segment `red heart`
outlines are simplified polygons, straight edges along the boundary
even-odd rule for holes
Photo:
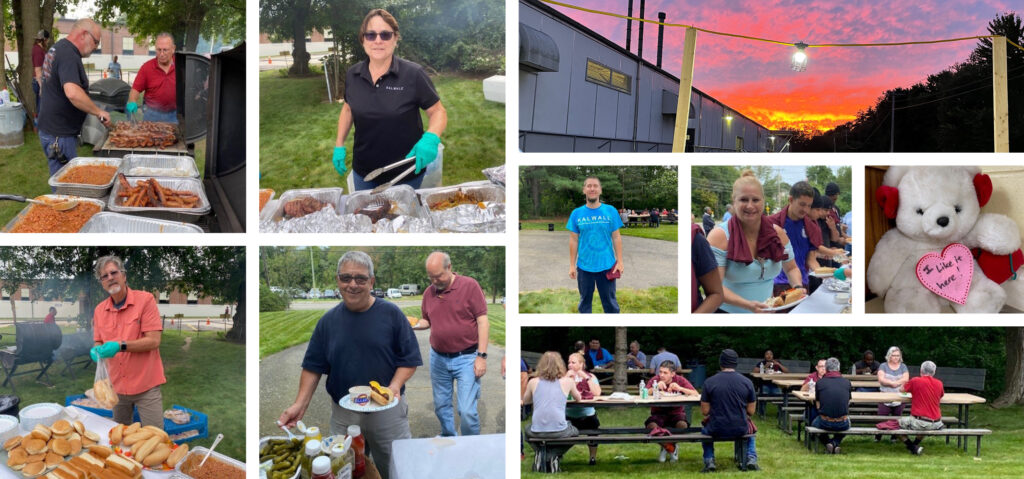
[[[954,243],[945,247],[941,254],[929,253],[922,256],[917,263],[916,270],[917,277],[921,284],[934,293],[946,299],[962,305],[966,303],[973,275],[973,257],[969,249],[964,244]]]

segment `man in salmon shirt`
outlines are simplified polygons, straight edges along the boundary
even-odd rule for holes
[[[154,296],[146,291],[130,290],[126,284],[126,275],[122,259],[112,254],[98,259],[95,264],[95,275],[110,297],[98,304],[94,311],[93,330],[95,345],[89,353],[94,362],[106,357],[108,370],[113,388],[120,400],[113,409],[113,419],[120,424],[132,424],[133,408],[138,408],[141,424],[163,428],[163,410],[160,386],[166,382],[159,350],[162,328],[162,323]]]
[[[173,36],[167,32],[158,34],[155,41],[156,57],[144,63],[138,72],[129,95],[129,101],[126,106],[126,113],[130,116],[139,110],[138,100],[140,94],[145,93],[144,99],[145,109],[143,113],[143,120],[147,121],[177,123],[176,108],[176,75],[174,61],[175,46]]]

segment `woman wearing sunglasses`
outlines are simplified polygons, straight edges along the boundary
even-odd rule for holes
[[[763,302],[772,296],[774,279],[783,269],[794,288],[803,288],[801,274],[794,260],[794,253],[784,229],[770,223],[765,215],[764,195],[762,186],[752,171],[746,169],[733,184],[732,199],[733,215],[723,228],[714,228],[707,237],[722,275],[725,298],[720,310],[730,313],[741,313],[760,312],[769,307]]]
[[[432,83],[422,66],[395,56],[394,52],[400,37],[397,20],[384,9],[374,9],[369,12],[362,22],[359,32],[360,41],[368,58],[352,66],[346,73],[345,101],[338,119],[338,129],[332,161],[338,173],[343,176],[347,172],[346,162],[347,152],[344,144],[354,123],[356,129],[352,159],[353,178],[356,190],[369,189],[389,181],[408,169],[404,166],[392,169],[368,182],[362,179],[372,171],[410,157],[415,157],[415,172],[400,181],[418,189],[423,179],[425,167],[436,159],[441,135],[446,127],[447,114]],[[420,109],[427,111],[428,123],[427,132],[423,128]]]

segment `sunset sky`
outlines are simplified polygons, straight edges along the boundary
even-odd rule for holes
[[[809,61],[806,72],[793,72],[790,63],[793,47],[698,33],[693,85],[771,129],[787,128],[825,130],[855,118],[856,113],[873,105],[887,89],[909,86],[966,58],[976,45],[977,40],[929,45],[856,48],[808,48]],[[667,14],[666,22],[691,24],[708,29],[790,42],[819,43],[859,43],[921,41],[988,34],[986,28],[988,21],[1023,5],[1016,1],[926,0],[916,2],[865,0],[836,1],[756,0],[705,1],[683,0],[646,0],[645,17],[657,20],[659,10]],[[626,20],[564,8],[555,8],[621,46],[625,46]],[[666,26],[663,69],[679,77],[684,29]],[[566,3],[622,14],[627,12],[627,0],[562,0]],[[644,58],[652,63],[656,61],[657,25],[645,23]],[[634,21],[631,50],[636,53],[637,25]],[[639,0],[634,0],[634,18],[639,16]]]

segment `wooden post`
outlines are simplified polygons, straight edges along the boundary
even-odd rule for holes
[[[685,152],[690,103],[693,77],[696,36],[697,31],[692,28],[686,28],[680,80],[675,125],[672,148],[672,152]]]
[[[1006,38],[1002,36],[994,36],[992,40],[993,87],[994,143],[995,152],[1000,153],[1009,152],[1008,102],[1007,57],[1007,45]]]

